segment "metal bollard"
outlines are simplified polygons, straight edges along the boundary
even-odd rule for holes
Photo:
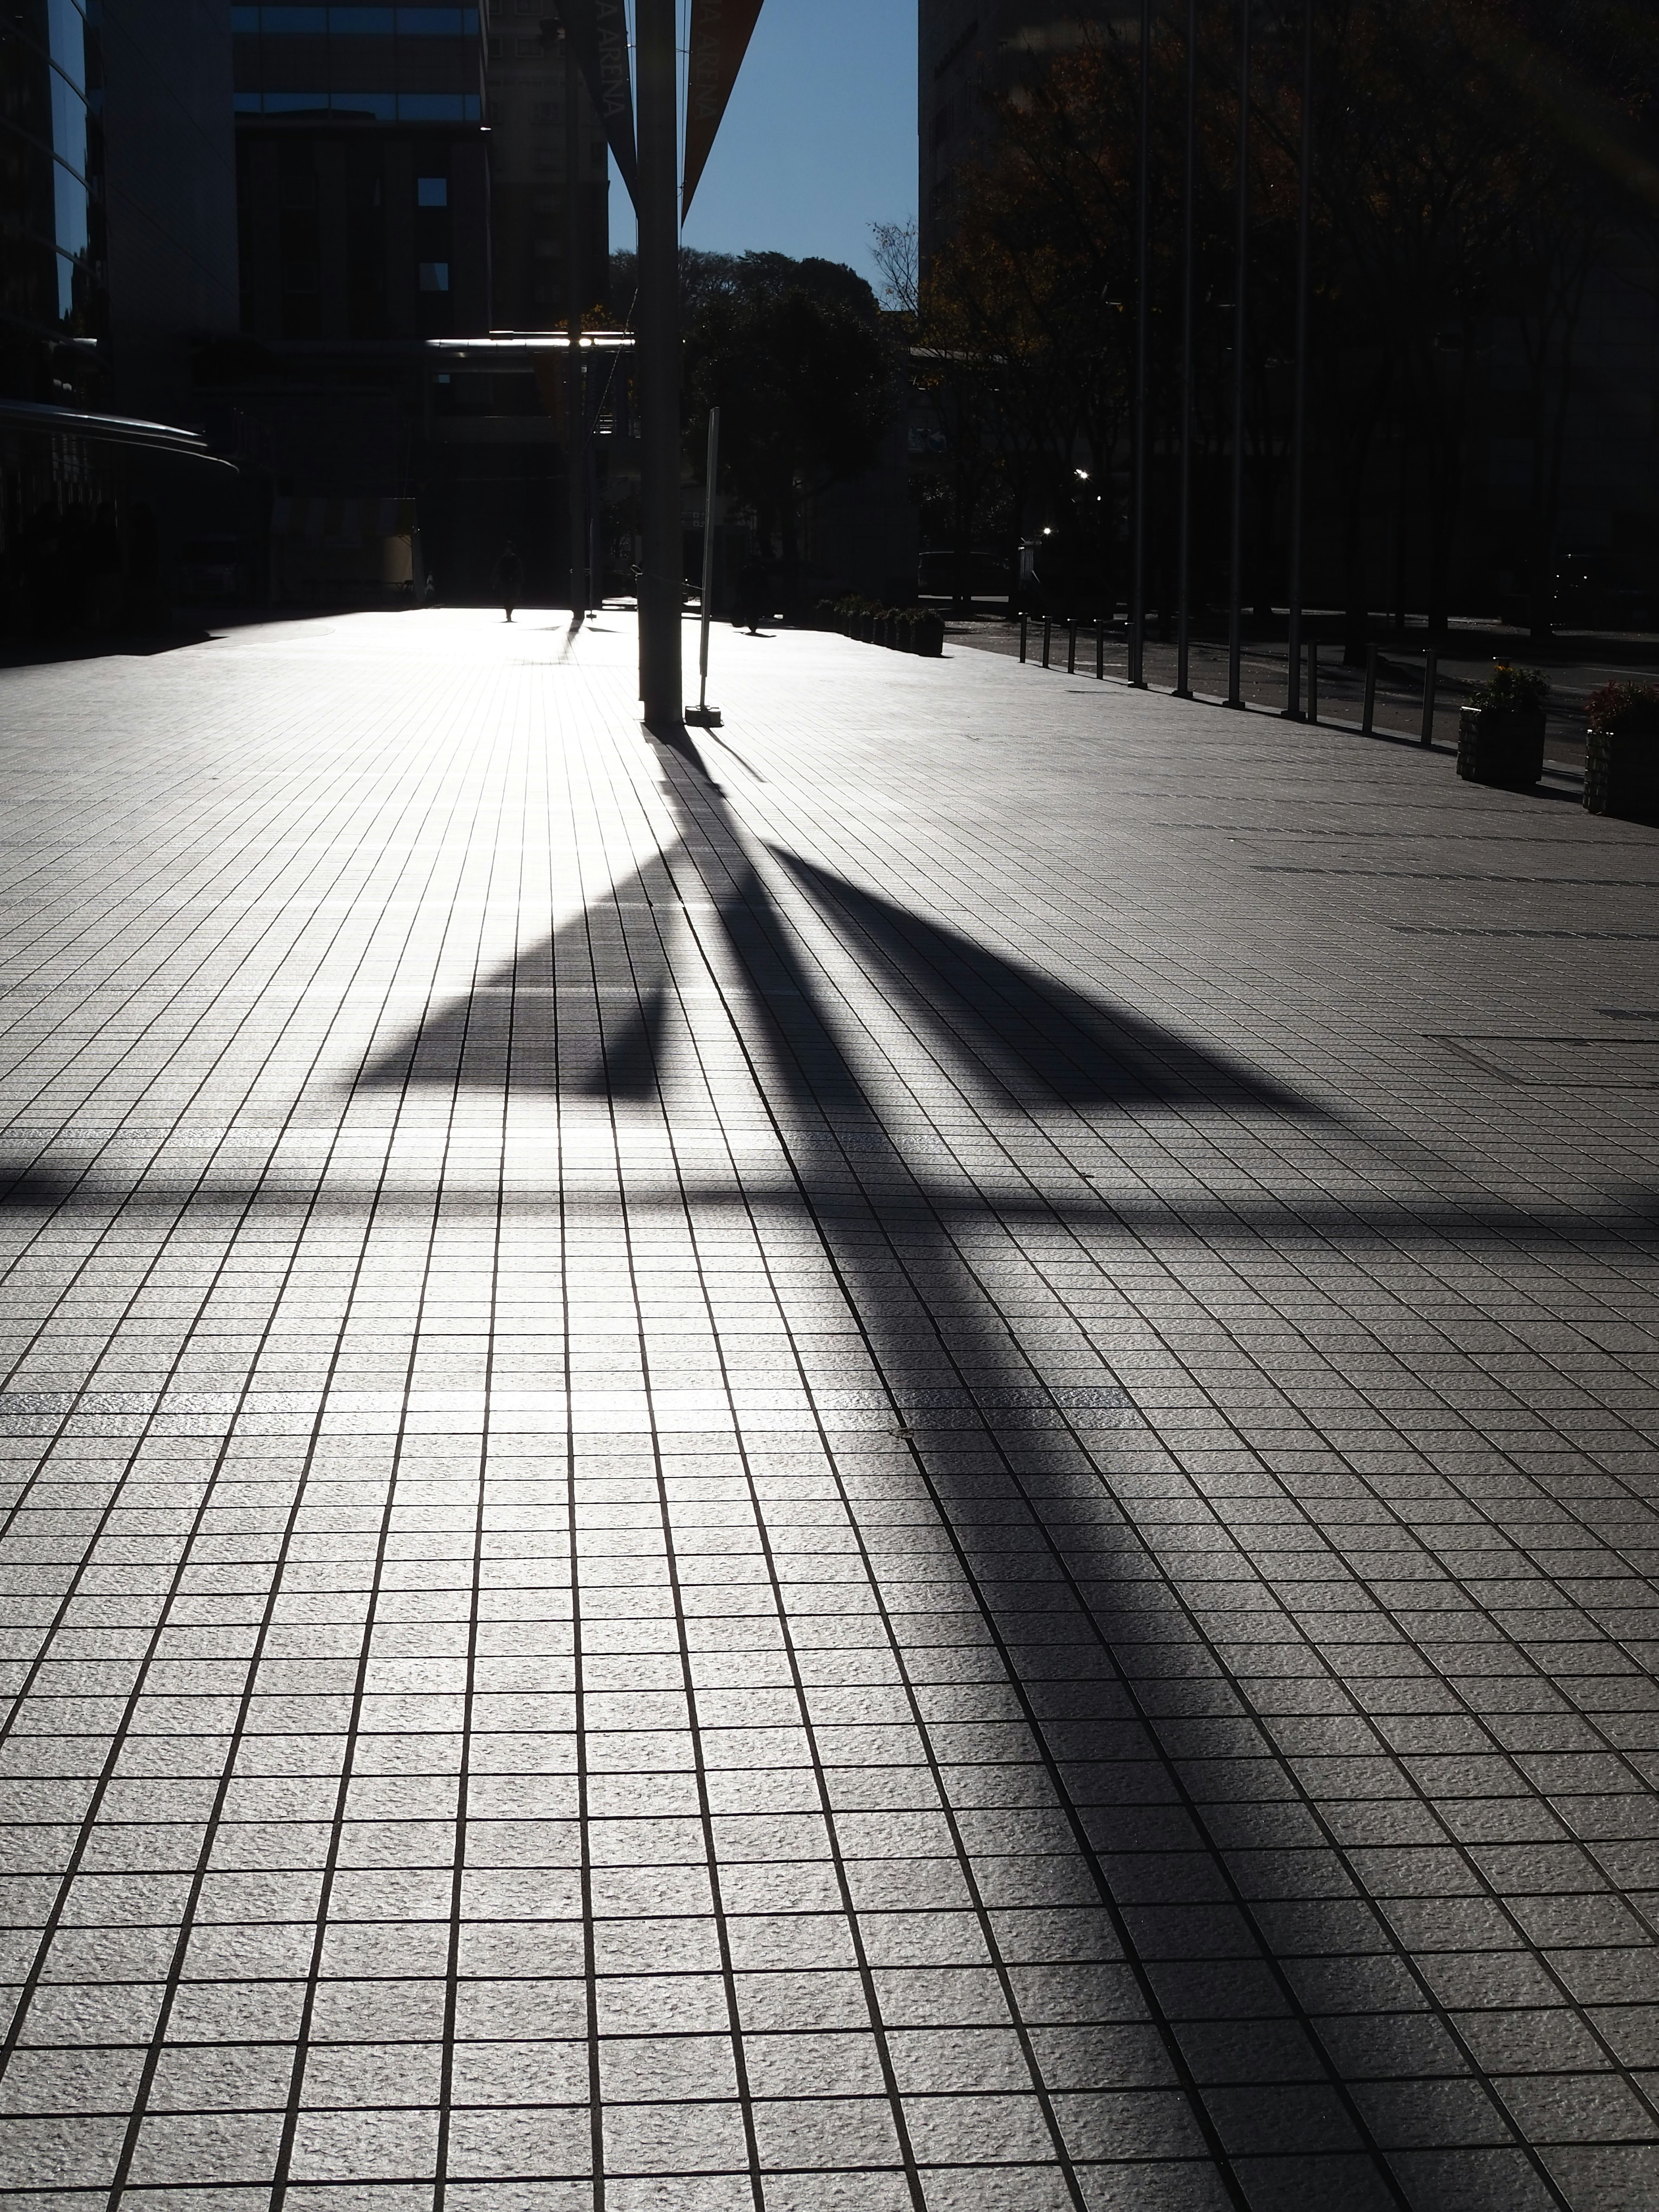
[[[1310,640],[1308,644],[1307,696],[1307,719],[1310,725],[1317,725],[1319,718],[1318,693],[1318,646],[1316,641]]]
[[[1430,647],[1425,655],[1425,665],[1421,727],[1419,743],[1425,748],[1432,744],[1436,694],[1437,686],[1437,650]]]
[[[1095,676],[1097,680],[1104,681],[1105,619],[1097,617],[1095,628],[1096,654]]]
[[[1042,626],[1042,665],[1046,671],[1051,667],[1051,644],[1052,625],[1051,617],[1045,615]]]
[[[1079,624],[1074,617],[1068,621],[1067,656],[1067,672],[1069,676],[1076,673],[1076,664]]]
[[[1023,664],[1027,661],[1029,640],[1029,617],[1027,611],[1022,611],[1019,619],[1019,631],[1018,659]]]
[[[1362,726],[1362,733],[1368,735],[1373,733],[1377,675],[1378,650],[1375,645],[1367,647]]]

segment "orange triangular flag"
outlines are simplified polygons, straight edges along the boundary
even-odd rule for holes
[[[683,216],[688,211],[739,71],[763,0],[693,0],[690,40]]]

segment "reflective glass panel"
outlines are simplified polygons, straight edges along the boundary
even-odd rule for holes
[[[85,33],[82,15],[73,0],[48,0],[49,50],[52,59],[78,88],[85,89]]]
[[[447,7],[401,7],[397,9],[397,28],[402,35],[462,36],[469,28],[476,33],[477,22],[477,11]]]
[[[419,264],[419,288],[423,293],[447,293],[449,289],[449,264],[446,262],[423,262]]]
[[[394,28],[394,9],[389,6],[335,6],[328,9],[331,33],[339,35],[389,35]]]
[[[443,177],[421,176],[417,179],[417,205],[423,208],[443,208],[448,205],[447,179]]]
[[[261,10],[256,6],[233,6],[231,9],[231,26],[234,33],[257,33],[260,27],[259,17]]]
[[[265,93],[263,100],[264,112],[267,113],[326,112],[330,105],[327,94],[318,93]]]
[[[266,34],[318,34],[326,31],[328,10],[324,7],[267,6],[261,9],[262,27]]]
[[[59,163],[53,163],[55,240],[60,251],[71,256],[85,256],[88,247],[88,195],[85,184]]]
[[[400,96],[398,101],[398,118],[407,121],[459,121],[465,119],[465,103],[462,95],[452,94],[406,94]]]
[[[337,92],[331,96],[331,112],[368,116],[381,122],[396,120],[397,100],[393,94],[392,93]]]
[[[54,70],[52,74],[52,146],[58,157],[83,175],[86,172],[88,126],[86,102],[61,76]]]

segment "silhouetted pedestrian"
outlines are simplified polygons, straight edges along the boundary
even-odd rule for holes
[[[506,621],[512,623],[514,607],[520,601],[523,576],[522,565],[513,542],[509,539],[505,544],[495,571],[495,580],[497,595],[503,604]]]
[[[758,634],[760,624],[770,615],[770,573],[769,565],[757,551],[750,553],[739,572],[737,597],[737,627],[746,628],[751,635]]]

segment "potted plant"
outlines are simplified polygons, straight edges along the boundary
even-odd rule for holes
[[[1459,777],[1492,786],[1518,790],[1529,789],[1542,774],[1546,702],[1551,686],[1541,672],[1497,661],[1488,679],[1476,688],[1461,713],[1456,766]]]
[[[1659,825],[1659,686],[1613,681],[1591,694],[1587,702],[1587,745],[1583,805],[1591,811]]]

